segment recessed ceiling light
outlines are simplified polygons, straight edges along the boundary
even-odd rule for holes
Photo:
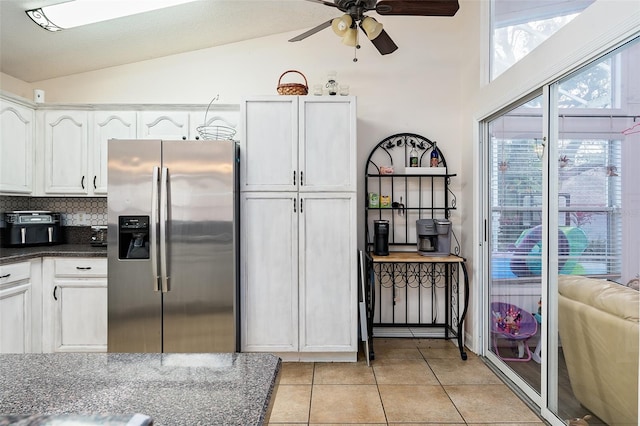
[[[127,16],[164,8],[193,1],[195,0],[74,0],[66,2],[26,11],[27,15],[37,24],[48,31],[59,31],[66,29]]]

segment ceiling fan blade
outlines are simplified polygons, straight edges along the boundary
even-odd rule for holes
[[[371,40],[372,43],[377,49],[380,53],[382,55],[390,54],[391,53],[398,49],[398,47],[393,41],[384,29],[382,31],[375,39]]]
[[[333,20],[334,19],[331,19],[327,21],[301,34],[287,41],[291,42],[294,42],[302,40],[330,26]]]
[[[380,0],[376,6],[376,12],[381,15],[394,15],[417,16],[454,16],[459,8],[458,0]]]

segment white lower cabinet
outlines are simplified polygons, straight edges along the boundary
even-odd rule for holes
[[[347,193],[246,192],[241,194],[241,300],[242,352],[276,352],[285,360],[355,361],[357,357],[357,341],[356,194]]]
[[[355,231],[356,227],[356,194],[344,193],[333,194],[323,193],[313,194],[300,194],[299,244],[298,257],[300,266],[299,277],[299,347],[301,352],[357,352],[357,251]]]
[[[32,351],[32,298],[31,265],[29,261],[12,264],[0,265],[0,353],[28,353]]]
[[[43,307],[45,322],[45,329],[43,333],[43,351],[48,352],[106,352],[107,348],[107,260],[102,258],[45,258],[43,262],[43,294],[44,300]]]
[[[241,328],[242,352],[268,351],[275,352],[298,351],[298,216],[294,207],[298,200],[288,193],[244,193],[241,197]]]

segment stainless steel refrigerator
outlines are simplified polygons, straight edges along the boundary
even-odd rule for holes
[[[238,154],[236,143],[232,141],[217,141],[117,140],[108,141],[108,352],[234,352],[239,350],[238,325],[238,219],[237,174]]]

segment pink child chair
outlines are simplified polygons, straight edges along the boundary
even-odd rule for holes
[[[527,342],[537,331],[537,322],[532,314],[512,304],[501,302],[491,302],[491,318],[492,324],[491,328],[495,352],[503,361],[514,361],[525,362],[531,360],[532,356],[529,348]],[[504,357],[499,353],[498,342],[501,338],[516,343],[518,350],[518,357]],[[524,356],[526,351],[526,358]]]

